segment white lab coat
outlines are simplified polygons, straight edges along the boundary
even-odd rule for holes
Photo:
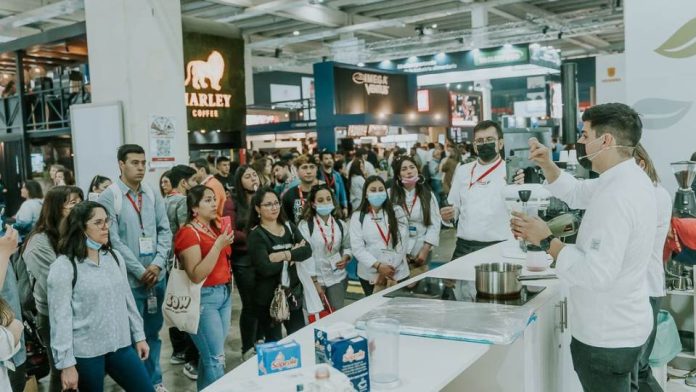
[[[657,228],[653,245],[650,262],[647,271],[647,277],[648,293],[650,297],[662,297],[666,295],[664,266],[663,259],[663,251],[666,238],[669,229],[672,212],[672,200],[670,195],[666,189],[658,183],[654,188],[657,205]]]
[[[545,186],[555,196],[566,202],[571,208],[587,210],[579,227],[576,245],[566,245],[557,257],[556,271],[560,281],[569,287],[569,322],[572,336],[584,344],[605,348],[637,347],[644,344],[653,327],[652,311],[648,298],[646,276],[656,236],[657,212],[654,186],[646,175],[633,159],[629,159],[602,173],[598,179],[581,181],[564,172],[552,183]]]
[[[480,182],[476,182],[469,188],[470,182],[475,181],[497,162],[482,165],[476,161],[460,166],[456,168],[448,198],[448,203],[455,209],[455,220],[458,220],[457,237],[465,240],[485,242],[500,241],[514,238],[510,229],[510,213],[505,203],[504,190],[507,185],[506,176],[506,165],[504,160],[499,166]]]
[[[12,390],[9,377],[7,372],[9,367],[11,370],[15,370],[13,363],[11,361],[12,357],[19,351],[21,339],[16,342],[10,330],[0,325],[0,390],[5,391],[10,391]]]
[[[346,269],[335,269],[330,260],[334,257],[351,255],[349,228],[345,221],[335,220],[332,216],[329,221],[325,223],[320,217],[318,225],[315,219],[312,235],[309,232],[309,226],[306,220],[302,220],[298,225],[298,229],[312,249],[312,257],[302,263],[314,266],[313,275],[317,277],[318,282],[325,287],[329,287],[342,282],[347,278],[347,274]],[[329,253],[320,230],[319,223],[328,242],[333,245]],[[333,238],[332,235],[331,224],[332,220],[334,223]],[[343,226],[343,231],[339,229],[338,225]],[[342,232],[346,235],[342,236]]]
[[[349,193],[349,198],[353,211],[357,211],[359,209],[362,199],[362,194],[363,188],[365,184],[365,179],[361,176],[353,175],[350,180],[351,181]]]
[[[383,209],[375,215],[376,221],[369,212],[364,216],[363,223],[360,223],[360,210],[353,212],[350,222],[350,240],[352,253],[358,261],[358,276],[363,279],[374,283],[378,276],[377,270],[372,266],[376,262],[388,263],[396,269],[394,280],[401,280],[409,276],[410,271],[405,258],[406,252],[406,246],[405,242],[408,238],[408,221],[402,208],[394,205],[394,210],[398,223],[399,240],[395,249],[390,246],[388,249],[376,225],[379,224],[384,234],[388,235],[387,217]],[[395,260],[385,260],[382,250],[392,249],[395,253]],[[390,240],[390,245],[394,242]]]
[[[416,256],[426,241],[434,247],[439,246],[439,239],[441,224],[441,218],[437,201],[435,196],[431,191],[430,212],[431,225],[427,226],[424,225],[423,212],[422,206],[420,198],[416,197],[414,204],[415,188],[411,191],[405,191],[405,199],[406,205],[404,209],[408,222],[409,229],[407,238],[409,239],[406,248],[407,255]],[[411,232],[411,227],[416,227],[416,232],[415,237]]]

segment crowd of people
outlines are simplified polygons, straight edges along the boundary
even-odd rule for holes
[[[634,183],[620,192],[606,193],[617,186],[601,179],[576,183],[553,164],[549,148],[531,140],[531,152],[556,194],[571,206],[588,208],[586,219],[600,237],[581,232],[577,246],[568,246],[550,237],[538,220],[516,214],[513,221],[501,195],[506,179],[502,130],[496,122],[482,121],[474,128],[472,144],[416,144],[411,150],[366,148],[333,153],[325,150],[281,153],[253,152],[249,164],[239,165],[226,157],[195,159],[187,165],[176,165],[161,176],[158,190],[144,182],[147,160],[142,146],[127,144],[117,149],[118,178],[95,177],[87,191],[66,183],[56,169],[54,185],[44,193],[35,181],[26,180],[21,191],[25,201],[17,215],[18,229],[26,234],[18,251],[21,234],[9,226],[0,241],[0,282],[5,282],[0,303],[0,360],[6,361],[0,376],[0,389],[22,391],[24,380],[19,340],[23,328],[16,321],[33,309],[39,339],[48,349],[50,368],[49,390],[102,390],[106,373],[125,390],[165,391],[160,363],[164,300],[168,271],[180,267],[193,284],[201,284],[199,321],[195,333],[169,328],[173,352],[169,362],[182,365],[182,370],[202,390],[225,374],[225,341],[230,332],[232,308],[240,308],[241,355],[244,360],[255,356],[255,343],[276,341],[296,331],[327,310],[338,310],[345,305],[350,263],[357,264],[357,279],[367,296],[426,272],[443,227],[457,227],[453,259],[516,236],[545,247],[559,262],[559,277],[572,281],[577,318],[574,323],[573,361],[600,353],[613,362],[601,376],[619,385],[626,370],[633,371],[648,333],[647,291],[617,289],[640,286],[647,264],[656,262],[654,251],[667,230],[634,235],[635,227],[664,226],[664,219],[633,222],[622,209],[610,210],[619,196],[651,183],[657,188],[658,178],[641,175],[654,172],[650,159],[638,143],[640,132],[633,111],[625,107],[602,107],[586,112],[582,160],[598,172],[615,173],[617,165]],[[602,247],[598,238],[614,238],[611,230],[598,224],[598,217],[617,213],[616,222],[628,221],[621,237]],[[594,271],[580,272],[581,264],[604,271],[607,259],[617,264],[609,276],[593,282]],[[576,364],[582,382],[590,391],[600,377]],[[633,306],[636,317],[610,316],[613,306]],[[590,307],[605,309],[606,326],[588,325],[595,315]],[[287,300],[287,317],[277,317],[276,300],[279,290]],[[656,204],[655,196],[631,199],[637,209]],[[575,191],[587,199],[594,191],[606,198],[606,206],[573,196]],[[635,334],[613,340],[609,327]],[[640,380],[650,379],[645,363],[641,360]],[[242,304],[232,303],[233,279]],[[632,352],[616,352],[616,344],[632,345]],[[604,286],[621,281],[622,285],[604,294]],[[635,244],[635,250],[624,254],[620,246]],[[663,215],[668,201],[660,197]],[[656,299],[665,294],[654,291],[649,294]]]

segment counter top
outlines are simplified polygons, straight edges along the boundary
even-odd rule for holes
[[[447,340],[433,339],[401,335],[400,339],[399,366],[402,385],[398,391],[439,391],[490,350],[490,345]],[[517,242],[511,240],[487,248],[452,261],[438,268],[383,291],[355,302],[319,321],[306,327],[287,337],[283,341],[295,340],[301,345],[303,368],[314,367],[314,355],[313,332],[315,326],[329,325],[339,321],[354,324],[357,319],[367,312],[387,302],[390,298],[384,298],[383,294],[400,288],[426,276],[473,280],[475,277],[474,266],[481,263],[502,261],[524,264],[524,260],[504,258],[502,254],[517,246]],[[270,390],[264,387],[261,378],[257,374],[257,364],[255,356],[239,366],[205,390],[207,392],[236,392],[243,383],[245,392]],[[541,307],[558,294],[558,282],[555,278],[524,283],[547,286],[545,290],[523,306],[529,307],[532,312]],[[289,381],[292,371],[263,377],[264,378],[288,378],[286,391],[295,391],[295,384]],[[531,272],[525,269],[522,275],[548,274],[550,270],[538,273]],[[280,390],[273,388],[274,392]]]

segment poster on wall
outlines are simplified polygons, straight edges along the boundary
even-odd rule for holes
[[[482,108],[481,103],[481,96],[477,95],[462,94],[453,92],[450,92],[450,108],[452,119],[452,125],[456,127],[467,126],[474,126],[479,122],[482,117],[481,112]]]
[[[303,77],[301,78],[302,88],[302,99],[312,99],[312,101],[315,97],[314,78],[308,77]]]
[[[152,168],[168,168],[173,166],[175,162],[175,158],[173,149],[176,130],[175,124],[173,118],[168,116],[150,115],[148,124],[149,144],[150,149],[149,156]]]
[[[183,36],[184,42],[184,71],[185,101],[187,108],[187,129],[192,130],[217,130],[236,133],[233,144],[240,146],[245,126],[246,107],[245,92],[244,57],[244,41],[240,39],[190,32],[185,32]]]

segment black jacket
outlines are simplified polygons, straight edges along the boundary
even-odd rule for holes
[[[288,223],[285,228],[285,234],[281,237],[277,237],[260,226],[255,227],[249,234],[247,240],[249,255],[255,270],[255,302],[261,306],[270,306],[276,288],[281,282],[283,262],[273,263],[269,260],[269,254],[290,249],[292,262],[301,262],[311,257],[311,248],[309,244],[291,250],[294,245],[299,243],[304,239],[294,224]],[[295,264],[291,264],[288,269],[290,280],[290,287],[295,293],[300,283]]]

